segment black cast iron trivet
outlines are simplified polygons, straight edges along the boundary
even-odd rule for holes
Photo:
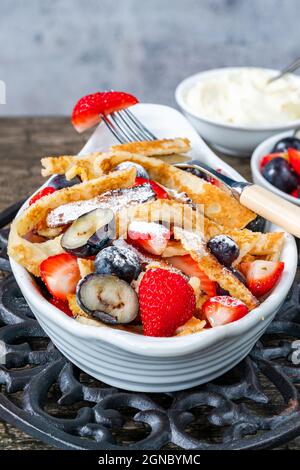
[[[147,394],[127,392],[108,386],[86,375],[64,358],[47,337],[33,316],[11,274],[0,281],[0,363],[4,345],[6,354],[5,365],[0,365],[0,417],[36,438],[60,448],[105,450],[120,449],[164,449],[173,448],[196,449],[240,449],[271,448],[300,434],[300,415],[299,396],[300,374],[300,325],[299,284],[295,283],[280,312],[247,358],[223,377],[206,385],[182,392],[158,394]],[[6,252],[8,229],[2,229],[0,233],[0,268],[9,274],[10,268]],[[0,228],[5,226],[14,216],[19,205],[17,204],[0,214]]]

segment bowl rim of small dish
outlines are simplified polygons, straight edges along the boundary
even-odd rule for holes
[[[242,335],[259,324],[260,321],[266,321],[280,305],[284,300],[293,282],[297,267],[297,250],[294,237],[285,232],[285,239],[281,258],[286,262],[286,267],[280,280],[273,290],[261,304],[241,319],[235,322],[184,336],[172,337],[151,337],[127,331],[115,329],[108,326],[97,326],[85,325],[68,316],[48,301],[43,295],[34,279],[28,271],[10,257],[12,271],[19,286],[25,297],[39,314],[60,328],[69,332],[79,338],[105,342],[125,351],[141,356],[156,357],[175,357],[187,355],[209,347],[227,338],[234,338]],[[135,105],[143,109],[148,108],[147,112],[153,112],[154,107],[156,112],[171,111],[181,119],[185,120],[190,133],[189,137],[191,141],[195,140],[197,151],[208,154],[209,158],[215,158],[215,162],[220,166],[224,165],[225,169],[235,178],[236,171],[218,157],[206,146],[193,127],[179,111],[164,105],[150,104]],[[82,150],[83,154],[89,152],[88,141]],[[20,209],[19,214],[24,210],[31,196]],[[271,226],[272,231],[279,230],[276,226]],[[99,125],[95,132],[102,132]],[[48,185],[46,181],[42,187]]]
[[[281,190],[277,188],[265,179],[260,170],[260,162],[262,158],[270,152],[276,142],[282,138],[292,135],[292,132],[285,132],[279,133],[271,136],[260,143],[254,150],[251,157],[250,164],[252,173],[260,184],[265,187],[269,190],[282,197],[288,201],[296,205],[300,205],[300,200]],[[263,152],[263,148],[270,145],[270,151],[267,153]]]
[[[190,109],[184,100],[183,96],[187,89],[191,87],[192,84],[199,81],[206,76],[220,74],[225,71],[232,71],[244,69],[260,69],[271,73],[271,77],[280,72],[278,70],[269,68],[253,66],[238,66],[234,67],[223,67],[205,70],[192,75],[181,81],[177,86],[175,90],[175,99],[180,108],[187,114],[194,118],[215,126],[219,128],[235,131],[243,131],[251,133],[258,132],[278,131],[278,132],[300,127],[300,119],[291,121],[289,123],[283,124],[260,126],[250,126],[232,124],[226,123],[208,118]],[[300,76],[293,74],[288,74],[299,80],[299,89],[300,87]]]

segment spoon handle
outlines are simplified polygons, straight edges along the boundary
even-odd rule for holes
[[[300,238],[300,207],[293,204],[278,196],[264,188],[255,184],[244,187],[240,197],[240,202],[246,207],[252,210],[261,216],[284,229],[288,232]]]
[[[273,82],[279,79],[284,75],[288,73],[290,73],[294,71],[299,67],[300,67],[300,57],[280,71],[278,75],[276,75],[269,80],[268,83],[268,84]]]

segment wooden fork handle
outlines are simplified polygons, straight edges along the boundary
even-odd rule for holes
[[[259,215],[279,226],[300,239],[300,207],[291,203],[262,187],[254,184],[244,188],[241,194],[240,199],[241,204],[257,213]]]

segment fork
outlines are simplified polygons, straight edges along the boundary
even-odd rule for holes
[[[192,161],[188,163],[178,163],[174,165],[181,169],[193,168],[201,171],[209,176],[216,178],[226,186],[234,197],[243,205],[257,214],[281,227],[300,238],[300,208],[278,196],[272,192],[258,185],[248,182],[238,182],[218,172],[199,161]],[[157,139],[154,134],[127,109],[124,110],[101,116],[106,125],[120,143],[139,141],[152,141]]]
[[[102,119],[108,128],[113,134],[120,143],[123,143],[139,141],[150,141],[157,140],[157,137],[138,120],[130,110],[124,108],[124,110],[111,113],[110,115],[101,115]]]

